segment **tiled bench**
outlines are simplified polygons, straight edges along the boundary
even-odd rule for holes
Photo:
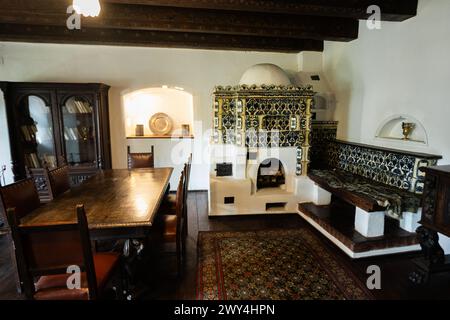
[[[406,231],[415,232],[421,216],[421,194],[423,190],[424,177],[418,168],[436,165],[441,156],[403,151],[336,140],[328,143],[326,162],[326,168],[311,171],[308,176],[315,184],[313,196],[313,202],[317,205],[330,205],[332,194],[342,199],[356,207],[355,224],[355,229],[364,236],[369,238],[383,236],[384,232],[384,223],[386,215],[399,220],[399,226]]]

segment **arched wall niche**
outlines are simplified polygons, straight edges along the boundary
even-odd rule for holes
[[[182,135],[182,125],[189,125],[191,134],[194,130],[194,116],[193,95],[179,88],[171,88],[165,87],[156,87],[140,89],[122,94],[125,120],[125,128],[127,137],[131,137],[135,135],[135,131],[136,125],[144,125],[144,136],[150,136],[154,134],[150,129],[149,122],[153,115],[159,113],[165,113],[170,117],[173,123],[172,135]]]
[[[385,140],[396,141],[399,143],[404,143],[416,145],[420,146],[428,146],[428,137],[425,128],[419,120],[409,115],[402,114],[400,115],[395,115],[388,118],[383,121],[378,128],[376,134],[376,138]],[[408,140],[404,140],[402,125],[404,123],[414,123],[414,128],[411,133]]]

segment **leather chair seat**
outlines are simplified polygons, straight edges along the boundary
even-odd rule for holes
[[[40,300],[88,300],[89,294],[86,275],[83,271],[81,275],[81,289],[77,289],[71,290],[67,288],[67,279],[72,275],[70,274],[52,275],[40,277],[35,286],[36,291],[35,295],[35,299]],[[97,281],[97,285],[100,290],[106,285],[108,280],[114,271],[119,262],[120,255],[117,253],[98,253],[93,256]]]
[[[89,292],[88,288],[84,288],[71,290],[61,287],[55,287],[57,288],[44,289],[39,291],[35,293],[34,298],[36,300],[75,300],[73,301],[80,300],[89,300]]]

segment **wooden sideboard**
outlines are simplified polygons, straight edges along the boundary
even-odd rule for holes
[[[426,174],[423,196],[423,207],[422,218],[420,222],[421,226],[417,230],[418,237],[423,251],[424,257],[415,261],[418,268],[417,272],[412,273],[410,277],[411,281],[418,283],[426,282],[432,274],[444,272],[450,272],[450,255],[445,255],[444,251],[439,244],[439,233],[450,237],[450,165],[446,166],[437,166],[424,168],[420,169]]]

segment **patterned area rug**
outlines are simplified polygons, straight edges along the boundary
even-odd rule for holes
[[[197,290],[197,299],[202,300],[298,300],[302,299],[319,300],[374,299],[370,293],[348,268],[343,266],[332,251],[314,233],[307,229],[298,229],[294,230],[279,230],[240,232],[199,232],[199,252]]]

